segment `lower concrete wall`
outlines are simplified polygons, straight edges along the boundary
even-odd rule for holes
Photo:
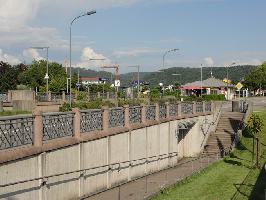
[[[39,155],[0,165],[0,185],[18,181],[32,179],[62,173],[80,170],[82,171],[61,176],[51,177],[46,179],[33,181],[6,187],[0,187],[0,199],[19,199],[48,200],[75,199],[81,196],[94,193],[134,179],[141,176],[163,169],[176,164],[178,160],[186,156],[195,156],[201,152],[201,144],[208,128],[212,124],[213,116],[210,115],[188,119],[171,121],[148,127],[142,128],[92,141],[82,143],[68,147],[43,153]],[[179,135],[178,125],[185,121],[195,121],[196,123],[185,136]],[[100,168],[90,169],[101,166]],[[169,154],[173,156],[168,158]]]

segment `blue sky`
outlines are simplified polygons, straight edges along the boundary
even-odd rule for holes
[[[198,67],[201,63],[205,66],[223,66],[233,62],[240,64],[259,64],[265,60],[266,50],[266,23],[265,0],[140,0],[52,0],[7,0],[0,0],[0,49],[0,59],[14,63],[22,61],[31,62],[32,59],[41,59],[45,56],[44,52],[27,48],[33,46],[50,46],[50,59],[62,63],[69,58],[69,24],[72,18],[87,10],[97,9],[97,14],[81,18],[73,25],[72,33],[73,49],[73,64],[77,66],[95,69],[95,66],[101,66],[104,61],[89,61],[90,58],[105,58],[104,65],[118,63],[121,67],[121,72],[126,72],[132,70],[128,65],[140,65],[142,71],[152,71],[158,69],[162,66],[162,57],[165,51],[174,48],[180,48],[178,52],[169,53],[166,57],[165,67],[183,66],[188,67]]]

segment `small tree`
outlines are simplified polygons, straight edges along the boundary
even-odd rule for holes
[[[254,139],[256,139],[256,164],[258,168],[259,166],[260,148],[260,134],[262,130],[263,126],[263,121],[259,115],[253,113],[249,119],[248,122],[248,128],[251,132],[253,135],[253,156],[254,154],[255,147],[254,143]]]

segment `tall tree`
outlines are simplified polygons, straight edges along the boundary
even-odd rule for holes
[[[255,69],[249,74],[245,77],[244,85],[251,90],[255,91],[256,90],[261,89],[265,90],[266,88],[266,63],[265,61],[262,65]]]
[[[37,88],[42,91],[45,91],[46,84],[46,80],[44,79],[46,72],[46,61],[42,60],[40,61],[33,61],[33,63],[29,66],[27,70],[22,73],[19,77],[19,80],[24,84],[32,88]],[[49,90],[53,92],[58,92],[61,90],[66,88],[66,73],[64,69],[60,64],[53,62],[49,63],[48,67],[49,81]]]
[[[6,92],[9,90],[17,89],[16,88],[16,86],[21,83],[20,82],[18,79],[19,74],[26,70],[27,67],[23,64],[15,65],[17,66],[12,66],[9,64],[2,61],[0,61],[0,91],[2,92]]]

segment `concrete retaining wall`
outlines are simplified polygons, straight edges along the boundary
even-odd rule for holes
[[[200,153],[202,143],[207,126],[211,125],[213,119],[213,115],[208,115],[186,119],[170,121],[147,127],[141,128],[110,136],[96,140],[82,143],[43,153],[39,155],[21,159],[0,165],[0,185],[6,184],[12,182],[47,176],[62,173],[80,170],[81,171],[61,176],[51,177],[40,180],[4,187],[0,187],[0,199],[8,199],[7,197],[14,199],[30,199],[35,200],[39,199],[46,200],[75,199],[81,196],[101,191],[136,178],[168,167],[176,164],[178,160],[186,156],[195,156]],[[197,122],[183,139],[178,133],[178,124],[188,120]],[[82,170],[99,166],[104,167],[87,170]],[[168,159],[169,154],[174,155]]]

